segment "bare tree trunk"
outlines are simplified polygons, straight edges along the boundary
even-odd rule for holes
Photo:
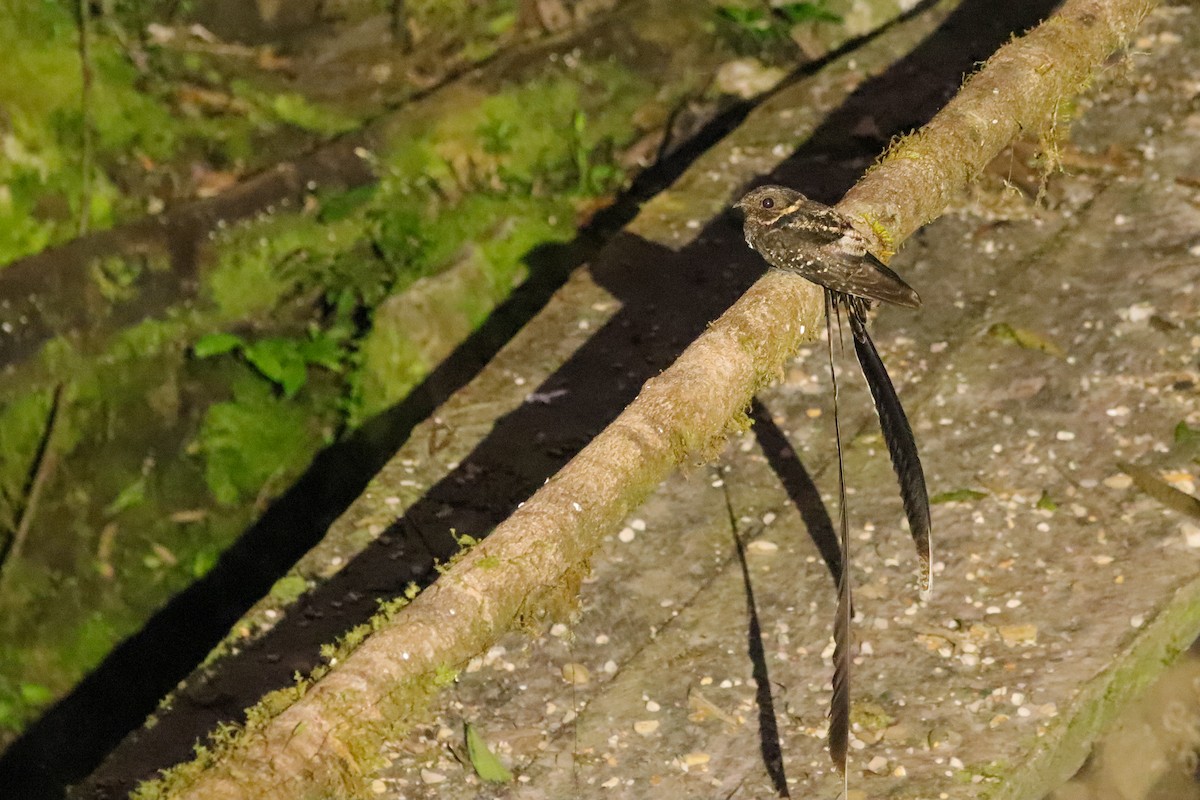
[[[648,381],[635,401],[546,485],[408,607],[395,614],[296,701],[274,716],[260,710],[243,731],[162,783],[148,788],[145,796],[214,800],[341,796],[376,765],[378,744],[418,715],[421,702],[473,656],[487,649],[499,636],[568,602],[603,536],[644,499],[682,460],[716,452],[731,429],[741,428],[752,395],[773,380],[799,345],[818,334],[823,308],[820,288],[775,272],[760,280],[658,377]],[[839,207],[889,251],[944,210],[953,193],[975,177],[1018,131],[1051,130],[1058,107],[1083,87],[1109,54],[1129,37],[1152,4],[1146,0],[1067,0],[1057,16],[998,51],[926,127],[900,144],[845,197]]]

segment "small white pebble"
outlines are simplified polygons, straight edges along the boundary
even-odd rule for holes
[[[420,771],[420,775],[423,782],[427,784],[435,784],[443,782],[447,779],[444,774],[431,770],[422,768]]]
[[[614,776],[600,784],[602,788],[609,789],[614,788],[620,785],[621,779],[618,777]]]
[[[631,543],[636,537],[636,531],[631,527],[625,527],[618,533],[618,539],[623,543]]]
[[[659,720],[653,719],[639,720],[634,722],[633,728],[636,733],[642,736],[647,736],[651,735],[657,731],[660,725]]]
[[[600,634],[595,637],[594,641],[598,645],[605,645],[609,643],[610,637],[606,634]]]
[[[764,525],[769,525],[776,519],[777,515],[773,512],[765,512],[762,517],[762,521]]]
[[[761,554],[772,554],[778,552],[779,546],[775,543],[768,540],[759,539],[751,542],[746,548],[751,552]]]
[[[1134,323],[1143,322],[1151,318],[1156,312],[1155,307],[1148,303],[1138,303],[1130,306],[1128,310],[1128,315],[1129,321]]]
[[[885,757],[877,755],[870,760],[866,766],[866,769],[871,772],[877,774],[883,774],[887,771],[888,765],[888,761]]]
[[[1133,482],[1129,475],[1122,473],[1118,473],[1108,477],[1103,480],[1103,485],[1112,489],[1126,489],[1132,486]]]
[[[577,685],[585,685],[590,682],[590,672],[584,665],[577,663],[567,663],[562,666],[561,670],[561,674],[564,681],[570,684]]]
[[[1182,523],[1181,528],[1186,544],[1189,548],[1200,548],[1200,528],[1191,523]]]
[[[1136,629],[1142,627],[1145,622],[1145,618],[1143,614],[1133,615],[1130,619],[1130,623],[1132,627]]]
[[[658,712],[662,707],[656,702],[652,700],[647,701],[645,706],[646,710],[652,713]]]
[[[1064,430],[1060,430],[1055,435],[1056,439],[1060,441],[1073,441],[1076,437],[1073,432]]]
[[[636,531],[640,532],[644,532],[646,529],[646,523],[643,519],[637,518],[630,521],[630,527]]]

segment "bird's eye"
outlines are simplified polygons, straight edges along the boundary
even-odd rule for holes
[[[761,203],[762,207],[766,209],[770,209],[774,207],[774,200],[768,197],[762,200]]]

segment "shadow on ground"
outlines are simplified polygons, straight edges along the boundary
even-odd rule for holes
[[[475,450],[343,570],[301,600],[276,628],[238,654],[222,660],[220,672],[179,692],[169,710],[159,712],[157,725],[125,740],[73,795],[88,798],[124,797],[135,782],[192,755],[192,745],[219,722],[235,722],[258,697],[316,666],[319,648],[376,611],[377,598],[397,595],[410,581],[426,586],[436,577],[435,562],[449,558],[457,548],[449,531],[484,536],[601,430],[633,399],[645,380],[663,369],[758,277],[763,266],[743,244],[738,222],[729,214],[715,219],[692,244],[677,253],[623,233],[599,247],[635,215],[638,205],[673,180],[698,155],[735,127],[750,109],[738,105],[710,124],[699,139],[641,178],[635,187],[568,246],[544,249],[530,255],[531,279],[407,399],[317,457],[307,474],[264,514],[209,574],[171,602],[6,751],[0,761],[0,782],[9,797],[60,797],[65,785],[81,780],[198,664],[236,621],[302,555],[312,547],[413,429],[453,392],[466,384],[514,333],[542,308],[573,268],[590,258],[593,278],[621,302],[621,310],[536,391],[554,402],[525,404],[501,419]],[[966,0],[935,34],[882,75],[869,81],[822,124],[810,141],[766,180],[785,183],[828,203],[841,197],[892,136],[922,125],[954,94],[966,74],[1012,36],[1039,22],[1056,4],[1047,1],[1004,4]],[[775,466],[808,520],[813,518],[805,490],[781,456]]]

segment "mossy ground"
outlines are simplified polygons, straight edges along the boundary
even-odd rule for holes
[[[0,588],[0,743],[10,738],[99,662],[114,644],[135,631],[160,604],[212,567],[221,553],[301,471],[320,448],[402,397],[528,275],[527,255],[541,245],[571,238],[581,215],[625,181],[617,155],[646,131],[632,122],[646,106],[669,104],[694,87],[685,81],[668,89],[610,56],[555,61],[488,89],[465,89],[390,126],[386,145],[370,155],[379,182],[342,193],[315,192],[301,209],[231,226],[213,239],[205,254],[199,298],[99,343],[66,336],[51,340],[0,396],[0,442],[6,454],[0,473],[0,521],[7,541],[25,509],[27,485],[55,386],[65,387],[52,445],[55,462],[21,554],[4,564]],[[92,200],[93,226],[111,225],[146,209],[151,164],[202,151],[211,165],[250,165],[258,138],[285,126],[323,137],[355,121],[307,100],[234,81],[226,85],[240,112],[187,114],[168,91],[170,79],[139,74],[115,40],[99,35],[94,43],[96,156]],[[21,13],[0,14],[0,36],[19,43],[12,70],[0,79],[0,100],[8,111],[5,148],[21,157],[5,161],[0,178],[0,262],[65,239],[76,229],[80,188],[75,23],[64,3],[0,0]],[[105,296],[134,292],[139,273],[162,265],[111,258],[92,270],[97,292]],[[209,69],[198,55],[156,53],[173,67],[172,80]],[[24,72],[53,76],[37,93],[16,77]],[[382,305],[387,298],[415,297],[416,306]],[[43,213],[49,197],[58,213]]]
[[[86,116],[83,107],[78,25],[73,4],[51,0],[1,0],[0,5],[0,42],[6,51],[6,66],[0,77],[0,140],[5,158],[0,159],[0,266],[68,239],[79,232],[86,174],[89,228],[106,228],[214,188],[265,165],[279,146],[303,147],[360,124],[354,115],[263,81],[252,82],[236,75],[225,60],[152,39],[146,32],[148,22],[186,23],[175,3],[114,3],[112,12],[93,18],[90,45],[92,73],[91,93]],[[86,160],[83,145],[85,128],[91,133],[94,153]]]

